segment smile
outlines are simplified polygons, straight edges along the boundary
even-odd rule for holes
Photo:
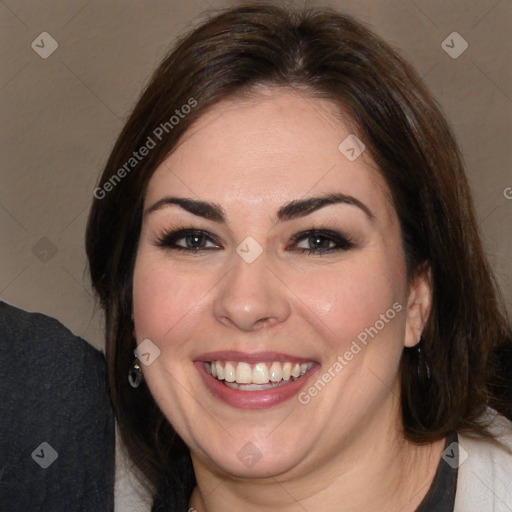
[[[206,372],[219,381],[223,381],[225,385],[233,389],[238,389],[246,391],[255,391],[272,388],[300,378],[308,372],[313,366],[314,362],[303,363],[281,362],[277,361],[271,362],[260,362],[255,364],[251,364],[246,362],[228,361],[218,361],[207,362],[205,365]]]
[[[204,354],[193,362],[199,373],[202,380],[212,397],[229,406],[240,409],[250,409],[254,410],[272,407],[287,401],[299,393],[309,379],[321,367],[318,362],[293,356],[271,352],[262,352],[250,354],[236,351],[219,351]]]

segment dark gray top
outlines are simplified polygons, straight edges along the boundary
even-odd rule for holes
[[[41,314],[29,313],[0,302],[0,511],[13,512],[19,511],[70,512],[100,512],[113,510],[114,457],[114,419],[106,382],[105,360],[102,354],[84,340],[75,336],[56,320]]]
[[[447,450],[451,444],[458,441],[458,435],[455,433],[446,438],[444,457],[441,458],[434,479],[428,492],[422,502],[416,510],[416,512],[453,512],[457,485],[458,469],[458,445],[454,445],[451,449]]]

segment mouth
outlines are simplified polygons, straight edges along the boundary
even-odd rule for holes
[[[245,391],[256,391],[269,389],[292,382],[301,378],[314,366],[313,362],[302,363],[282,362],[277,361],[267,362],[261,362],[254,364],[241,361],[224,361],[218,360],[205,363],[205,369],[208,374],[231,389],[237,389]]]
[[[310,377],[320,366],[316,361],[299,359],[279,354],[265,353],[249,355],[236,352],[222,352],[203,356],[194,362],[207,388],[214,397],[233,407],[243,409],[259,409],[272,407],[292,398],[303,388]]]

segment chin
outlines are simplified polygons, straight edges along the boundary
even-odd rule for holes
[[[277,453],[274,447],[265,446],[263,449],[258,448],[256,444],[250,441],[244,443],[236,442],[242,446],[234,453],[232,444],[225,450],[219,450],[207,453],[206,463],[209,464],[213,463],[223,472],[233,478],[265,478],[276,477],[294,470],[304,458],[305,454],[296,452],[297,445],[291,446],[281,445],[281,449]]]

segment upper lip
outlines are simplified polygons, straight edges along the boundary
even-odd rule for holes
[[[314,359],[294,356],[293,355],[269,351],[248,353],[240,351],[228,350],[226,351],[213,351],[202,354],[196,358],[196,361],[208,362],[215,361],[224,361],[245,362],[255,364],[261,362],[271,361],[303,363],[312,362],[316,362]]]

